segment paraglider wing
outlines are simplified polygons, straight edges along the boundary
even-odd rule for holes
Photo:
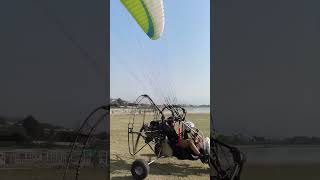
[[[164,27],[164,13],[163,0],[121,0],[122,3],[130,13],[132,16],[147,35],[148,35],[150,39],[154,40],[158,39],[161,35],[163,31]]]

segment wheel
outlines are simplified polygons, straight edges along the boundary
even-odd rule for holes
[[[148,163],[145,161],[141,159],[138,159],[136,160],[132,163],[131,170],[132,175],[134,179],[139,180],[145,179],[148,176],[149,172],[149,168],[150,170]]]

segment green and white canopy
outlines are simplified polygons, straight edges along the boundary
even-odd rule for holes
[[[132,16],[143,30],[149,37],[150,38],[154,40],[158,39],[161,35],[164,29],[164,13],[163,0],[121,0],[122,4],[125,6]]]

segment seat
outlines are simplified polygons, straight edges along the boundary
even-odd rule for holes
[[[199,160],[199,156],[194,155],[191,149],[187,148],[188,149],[184,149],[179,147],[174,147],[173,150],[173,157],[174,155],[177,159],[182,160]]]

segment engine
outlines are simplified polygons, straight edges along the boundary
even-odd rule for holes
[[[146,143],[148,143],[154,140],[157,141],[162,137],[161,132],[161,125],[160,121],[152,121],[148,124],[145,124],[144,126],[144,130],[146,137]]]

